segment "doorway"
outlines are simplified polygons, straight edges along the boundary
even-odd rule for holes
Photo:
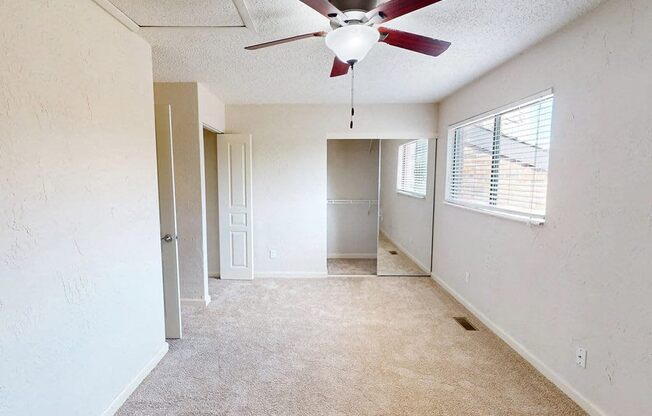
[[[378,197],[380,145],[377,139],[342,140],[334,139],[327,141],[327,221],[328,250],[327,267],[329,276],[345,276],[376,275],[377,238],[378,232]]]
[[[203,130],[204,154],[204,165],[205,211],[206,219],[205,224],[207,269],[209,278],[220,279],[220,249],[219,226],[219,201],[218,178],[218,134],[204,127]]]
[[[252,280],[254,271],[253,261],[252,152],[252,136],[243,134],[219,134],[205,127],[203,133],[204,156],[203,163],[203,188],[204,235],[207,275],[214,278],[233,280]]]

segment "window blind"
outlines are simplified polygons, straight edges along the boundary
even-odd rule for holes
[[[418,139],[399,146],[398,152],[397,189],[400,192],[406,193],[421,197],[426,197],[427,181],[428,149],[428,139]]]
[[[526,217],[536,222],[543,222],[546,214],[546,201],[553,101],[553,95],[549,92],[541,96],[492,114],[485,115],[451,128],[449,134],[448,174],[446,200],[452,203],[469,207]]]

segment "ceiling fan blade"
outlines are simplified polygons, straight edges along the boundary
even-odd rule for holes
[[[340,60],[336,57],[335,57],[330,77],[336,77],[340,76],[345,75],[348,73],[350,66],[348,63],[345,63]]]
[[[300,1],[318,12],[326,17],[331,18],[338,17],[344,17],[343,13],[336,7],[327,0],[300,0]]]
[[[370,18],[379,13],[381,18],[380,22],[385,22],[420,9],[443,0],[391,0],[380,5],[366,14]]]
[[[291,37],[272,41],[250,46],[245,47],[246,50],[255,50],[277,45],[291,42],[303,39],[314,37],[322,37],[326,36],[326,32],[321,31],[319,32],[315,32]]]
[[[450,47],[451,43],[407,32],[381,27],[378,29],[381,34],[386,37],[380,41],[390,45],[420,53],[436,57],[440,55]]]

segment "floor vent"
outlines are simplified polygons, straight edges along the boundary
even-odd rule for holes
[[[398,255],[398,252],[394,250],[390,250],[389,253],[392,255]]]
[[[469,322],[467,318],[463,317],[454,317],[453,319],[466,330],[469,331],[477,331],[477,328],[476,328]]]

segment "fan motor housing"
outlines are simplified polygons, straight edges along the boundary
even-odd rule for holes
[[[330,0],[331,5],[332,4],[340,10],[346,12],[350,10],[362,10],[366,12],[371,10],[375,8],[377,4],[377,0]]]

